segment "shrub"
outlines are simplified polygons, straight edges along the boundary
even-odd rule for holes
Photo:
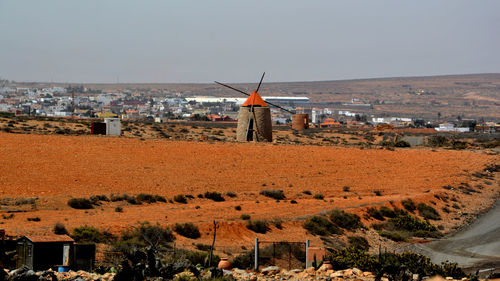
[[[419,203],[418,206],[417,205],[419,215],[425,218],[425,219],[436,220],[440,220],[441,218],[440,214],[431,206],[427,205],[424,203]]]
[[[226,193],[227,196],[232,198],[237,197],[237,194],[233,192],[230,191]]]
[[[156,203],[157,201],[157,197],[153,195],[144,193],[141,193],[136,196],[136,200],[139,202],[152,203]]]
[[[204,244],[200,243],[196,243],[198,244],[195,244],[195,248],[198,250],[203,251],[209,251],[211,249],[211,245]],[[215,247],[214,248],[215,250]]]
[[[239,217],[243,220],[250,220],[250,215],[246,214],[243,214]]]
[[[113,210],[116,212],[121,212],[119,213],[123,212],[123,207],[119,206],[118,206]]]
[[[394,145],[396,147],[411,147],[410,143],[404,140],[399,140],[395,142]]]
[[[383,207],[380,207],[380,212],[383,216],[388,218],[392,218],[396,217],[396,212],[393,210],[385,206],[381,206]]]
[[[71,207],[75,209],[92,209],[94,208],[91,201],[89,199],[83,198],[73,198],[69,200],[68,200],[67,204]]]
[[[58,223],[55,224],[53,228],[53,233],[57,235],[63,235],[68,234],[68,233],[67,229],[66,229],[64,224],[58,222]]]
[[[177,195],[175,195],[173,199],[174,201],[179,203],[186,204],[187,202],[187,200],[185,196],[181,194]]]
[[[371,247],[370,246],[368,242],[364,237],[360,236],[350,236],[348,237],[349,247],[350,247],[364,251],[369,251],[367,250]]]
[[[254,252],[252,251],[248,251],[235,257],[231,263],[231,264],[233,268],[248,269],[252,268],[254,264]]]
[[[158,202],[166,203],[167,202],[166,198],[160,195],[154,195],[154,199]]]
[[[382,196],[382,192],[379,190],[374,190],[374,194],[377,196]]]
[[[91,226],[79,226],[81,227],[77,227],[72,230],[71,236],[76,242],[81,243],[98,243],[105,242],[106,240],[104,235],[97,229]]]
[[[174,231],[180,235],[181,235],[188,238],[195,239],[196,239],[202,236],[197,226],[192,223],[187,223],[179,224],[181,223],[176,223],[174,227]]]
[[[138,226],[131,229],[126,230],[122,232],[120,238],[114,242],[114,250],[120,251],[124,253],[128,253],[133,249],[138,247],[143,248],[150,246],[155,248],[162,247],[168,247],[170,242],[174,241],[175,237],[172,232],[168,227],[162,228],[159,224],[153,225],[148,222],[141,222]]]
[[[448,139],[444,136],[433,136],[428,139],[428,144],[433,147],[439,147],[444,146],[448,144]]]
[[[436,227],[433,225],[416,217],[409,215],[400,215],[392,219],[388,220],[393,224],[396,229],[410,231],[416,231],[420,230],[429,231],[437,231]]]
[[[282,220],[278,218],[277,218],[273,220],[272,223],[276,228],[281,230],[283,228],[282,224]]]
[[[28,221],[38,222],[41,221],[41,218],[39,217],[31,217],[27,218],[27,222]]]
[[[416,206],[414,202],[409,198],[405,200],[402,200],[401,202],[403,207],[410,212],[412,212],[412,213],[416,210]]]
[[[379,235],[381,236],[389,239],[396,242],[400,242],[407,241],[407,238],[404,236],[399,232],[395,232],[379,231]]]
[[[278,200],[282,200],[286,198],[284,194],[283,190],[278,190],[270,189],[268,190],[262,190],[260,193],[261,195],[272,198]]]
[[[373,218],[381,221],[385,220],[385,219],[380,210],[376,208],[372,207],[370,207],[366,210],[367,212],[368,217],[372,217]]]
[[[319,200],[323,200],[324,199],[324,195],[320,194],[316,194],[312,197],[315,199]]]
[[[224,197],[220,193],[216,192],[206,192],[204,195],[205,198],[210,199],[214,201],[219,202],[225,201]]]
[[[344,192],[349,192],[350,191],[350,187],[348,186],[344,186],[343,189]]]
[[[254,221],[250,220],[248,220],[246,224],[246,227],[251,230],[257,233],[261,233],[263,234],[270,230],[269,226],[267,221],[259,220]]]
[[[240,209],[242,209],[240,205],[236,206],[235,205],[235,210],[240,211],[242,210]]]
[[[103,201],[107,202],[111,200],[105,195],[94,195],[89,198],[92,203],[94,204],[98,204],[100,202],[98,201]]]
[[[382,253],[378,255],[372,255],[360,250],[351,248],[347,248],[340,251],[335,252],[327,258],[335,269],[358,268],[364,271],[371,271],[379,275],[385,274],[389,275],[389,280],[395,280],[401,278],[400,275],[402,269],[411,273],[415,273],[430,276],[436,275],[453,277],[455,279],[462,279],[466,274],[458,267],[456,263],[443,263],[440,265],[433,264],[428,257],[410,252],[400,254],[394,253]]]
[[[326,236],[334,234],[342,234],[343,232],[339,227],[331,222],[328,218],[321,216],[315,216],[308,218],[303,224],[303,228],[304,228],[310,233],[314,235]]]
[[[292,204],[296,204],[299,203],[295,200],[291,200],[290,203]]]
[[[343,228],[350,230],[360,228],[364,227],[363,226],[359,216],[355,214],[345,212],[342,210],[335,209],[337,210],[332,210],[329,215],[332,222],[333,222],[340,227]]]
[[[301,193],[308,195],[312,195],[311,191],[307,190],[305,190]]]

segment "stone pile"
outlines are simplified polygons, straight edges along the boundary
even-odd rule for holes
[[[326,268],[321,268],[317,270],[311,267],[304,270],[300,269],[286,270],[280,268],[276,266],[270,266],[260,270],[259,272],[234,268],[230,270],[223,270],[222,275],[228,279],[247,281],[265,281],[288,280],[314,281],[317,280],[342,281],[375,281],[376,277],[374,273],[370,272],[365,272],[356,268],[341,270],[334,270]],[[0,269],[0,281],[110,281],[114,280],[116,274],[112,273],[101,274],[91,273],[83,271],[57,272],[51,270],[36,272],[25,267],[10,271]],[[173,280],[191,280],[196,281],[210,278],[214,274],[208,269],[204,269],[199,272],[200,274],[198,279],[193,273],[188,270],[178,273],[173,276]],[[470,281],[466,278],[456,280],[450,277],[443,278],[438,276],[430,278],[422,278],[431,281]],[[146,279],[150,280],[167,280],[160,277],[154,277]],[[389,281],[388,276],[382,276],[379,281]],[[413,275],[413,281],[420,280],[419,276]]]

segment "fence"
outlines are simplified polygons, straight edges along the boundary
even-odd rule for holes
[[[305,268],[307,264],[308,259],[307,255],[309,246],[309,240],[302,242],[276,241],[261,241],[257,238],[255,239],[254,254],[254,269],[258,270],[259,266],[275,265],[280,267],[289,269],[298,268]]]

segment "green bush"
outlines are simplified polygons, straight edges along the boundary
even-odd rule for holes
[[[248,251],[235,257],[231,263],[231,266],[234,268],[245,269],[249,269],[253,267],[254,263],[254,252],[252,251]]]
[[[246,214],[243,214],[239,217],[243,220],[249,220],[250,219],[250,215]]]
[[[237,197],[237,194],[231,191],[227,192],[226,193],[227,196],[232,198]]]
[[[440,147],[445,146],[448,144],[448,140],[445,136],[441,136],[437,135],[439,136],[433,136],[429,138],[428,139],[428,144],[433,147]]]
[[[364,251],[353,248],[348,248],[333,253],[327,258],[335,269],[358,268],[364,271],[369,271],[373,272],[377,275],[385,274],[390,275],[389,280],[396,280],[401,272],[400,270],[408,271],[411,273],[419,274],[423,276],[432,276],[437,275],[451,277],[458,280],[466,276],[462,269],[458,267],[456,263],[442,263],[441,265],[433,264],[428,257],[410,252],[400,254],[394,253],[382,253],[378,255],[371,255]]]
[[[380,212],[383,216],[388,218],[392,218],[396,217],[396,212],[393,210],[385,206],[383,206],[379,208]]]
[[[331,221],[340,227],[346,229],[351,230],[364,227],[363,226],[359,216],[355,214],[344,212],[346,211],[336,209],[334,210],[333,210],[329,213]]]
[[[380,231],[378,232],[380,236],[387,238],[396,242],[400,242],[407,241],[407,238],[400,232],[396,232]]]
[[[68,200],[67,204],[71,207],[75,209],[92,209],[94,208],[91,201],[89,199],[83,198],[73,198],[69,200]]]
[[[257,233],[261,233],[263,234],[270,230],[269,225],[267,221],[259,220],[254,221],[250,220],[248,220],[246,224],[246,227],[251,230]]]
[[[331,235],[334,234],[343,234],[343,232],[338,226],[331,222],[328,218],[321,216],[315,216],[308,218],[303,224],[303,228],[304,228],[310,233],[314,235],[325,236]]]
[[[224,197],[220,193],[216,192],[205,192],[204,196],[205,198],[210,199],[214,201],[219,202],[225,201]]]
[[[364,237],[360,236],[350,236],[348,237],[349,247],[350,247],[364,251],[368,251],[370,247],[369,243],[368,242]]]
[[[305,190],[301,193],[308,195],[312,195],[311,191],[307,190]]]
[[[195,239],[201,237],[201,234],[198,227],[192,223],[176,223],[174,227],[174,231],[180,235],[181,235],[188,238]]]
[[[315,199],[319,200],[323,200],[324,199],[324,195],[320,194],[316,194],[312,197]]]
[[[139,202],[148,203],[165,202],[166,202],[166,199],[162,196],[158,195],[154,195],[143,193],[141,193],[136,196],[136,200]]]
[[[400,147],[404,148],[407,147],[411,147],[410,143],[404,140],[399,140],[395,142],[394,145],[396,147]]]
[[[241,209],[242,209],[240,205],[238,205],[234,207],[236,209],[234,210],[241,211]]]
[[[409,215],[400,215],[398,216],[390,219],[389,222],[393,224],[395,228],[399,230],[414,231],[420,231],[418,230],[428,231],[432,232],[437,231],[437,228],[433,225],[416,217]]]
[[[106,237],[97,229],[91,226],[79,226],[81,227],[77,227],[72,230],[71,236],[76,242],[81,243],[101,243],[106,241]]]
[[[414,202],[409,198],[405,200],[402,200],[401,202],[402,206],[407,210],[412,213],[416,210],[416,206]]]
[[[173,199],[174,201],[179,203],[186,204],[187,202],[187,200],[185,196],[181,194],[177,195],[175,195]]]
[[[53,233],[57,235],[63,235],[68,234],[68,232],[66,228],[65,229],[65,225],[59,222],[58,222],[54,225],[53,229]]]
[[[268,190],[262,190],[260,193],[261,195],[272,198],[278,200],[282,200],[286,198],[284,194],[283,190],[278,190],[270,189]]]
[[[436,220],[440,220],[441,218],[440,214],[431,206],[427,205],[424,203],[419,203],[417,207],[419,215],[425,218],[425,219]]]
[[[381,211],[378,209],[374,207],[368,207],[366,211],[367,216],[382,221],[386,220],[385,219]]]
[[[170,247],[169,243],[175,240],[175,237],[169,227],[162,228],[159,224],[153,225],[148,222],[140,222],[138,226],[126,230],[121,233],[120,238],[113,243],[113,247],[115,251],[120,251],[124,253],[128,253],[135,248],[144,248],[150,246],[156,248],[161,248]]]

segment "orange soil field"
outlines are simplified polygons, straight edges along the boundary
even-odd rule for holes
[[[6,215],[8,210],[23,209],[11,219],[0,219],[0,228],[5,228],[8,234],[17,234],[50,232],[55,222],[63,222],[68,229],[83,225],[92,225],[115,233],[140,221],[148,221],[168,225],[178,222],[192,222],[201,227],[202,237],[196,240],[179,237],[178,243],[209,242],[212,219],[221,222],[217,243],[221,245],[251,244],[254,238],[263,236],[246,229],[240,215],[244,213],[251,215],[252,219],[282,219],[284,227],[281,231],[273,227],[265,239],[297,241],[310,237],[300,225],[305,216],[341,207],[362,214],[365,207],[392,203],[399,207],[401,199],[410,198],[417,202],[437,201],[433,194],[446,194],[456,197],[463,208],[444,215],[440,223],[447,229],[464,221],[463,212],[474,213],[483,211],[493,203],[499,189],[498,184],[486,184],[481,192],[471,196],[443,189],[445,185],[457,186],[465,181],[473,186],[483,184],[481,179],[474,178],[471,174],[484,168],[487,164],[498,163],[499,157],[481,152],[463,151],[398,149],[394,151],[389,150],[243,143],[207,143],[172,141],[157,139],[140,140],[120,137],[36,135],[0,133],[0,199],[37,197],[36,206],[1,206],[0,213]],[[75,210],[65,204],[71,197],[88,197],[93,195],[126,193],[132,195],[140,193],[158,194],[170,198],[178,194],[189,194],[196,196],[186,204],[168,203],[129,205],[124,202],[110,202],[91,210]],[[237,198],[226,197],[226,202],[216,202],[195,197],[205,191],[236,192]],[[263,189],[283,189],[287,199],[279,202],[258,194]],[[324,194],[324,200],[318,200],[301,192],[309,189],[313,194]],[[40,222],[27,222],[30,217],[40,217]],[[123,213],[115,212],[116,206],[123,206]],[[439,201],[435,207],[439,211],[444,203]],[[234,210],[237,205],[241,205],[242,211]],[[350,187],[348,192],[343,190],[344,185]],[[292,198],[299,204],[290,204]],[[374,194],[378,189],[382,196]]]

